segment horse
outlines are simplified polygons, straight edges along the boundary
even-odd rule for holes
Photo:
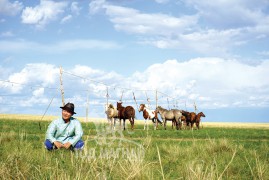
[[[181,111],[183,115],[185,118],[185,124],[184,122],[185,126],[185,130],[188,126],[189,128],[189,126],[191,122],[191,113],[187,111],[181,110],[183,111]],[[196,113],[195,116],[193,116],[194,119],[196,117]],[[184,121],[183,119],[182,121]]]
[[[190,112],[190,121],[189,121],[191,125],[191,129],[193,130],[193,124],[195,123],[196,119],[196,113],[194,112]]]
[[[192,131],[193,129],[193,125],[195,122],[197,129],[201,128],[199,126],[201,118],[201,117],[205,117],[204,113],[202,112],[200,112],[197,114],[193,112],[191,112],[190,115],[190,121]]]
[[[185,115],[182,115],[181,119],[184,129],[186,129],[187,123],[187,119]],[[182,112],[182,114],[183,114],[183,113]]]
[[[197,129],[199,130],[200,126],[199,128],[201,117],[206,117],[203,112],[199,112],[196,116],[196,120],[195,121]]]
[[[107,115],[108,124],[109,122],[111,126],[111,130],[112,128],[112,124],[114,121],[114,129],[115,131],[116,120],[118,117],[118,110],[115,108],[114,107],[112,104],[108,104],[110,105],[106,105],[105,110],[106,108],[105,112]],[[121,122],[120,123],[121,125]]]
[[[159,113],[161,116],[164,123],[164,127],[166,131],[166,122],[167,120],[171,120],[173,124],[173,121],[175,121],[177,129],[178,131],[179,127],[181,129],[182,124],[181,120],[182,114],[180,110],[175,109],[169,110],[165,109],[160,106],[159,105],[156,109],[157,113]]]
[[[148,130],[148,120],[152,120],[152,121],[154,125],[154,129],[155,131],[157,127],[158,129],[158,121],[161,125],[163,123],[158,119],[158,115],[156,111],[152,110],[150,110],[150,109],[147,105],[143,104],[140,104],[139,111],[139,112],[143,111],[143,116],[145,120],[144,126],[144,130],[146,129],[146,125]]]
[[[131,124],[131,128],[133,131],[134,127],[134,123],[135,113],[135,109],[131,106],[124,107],[122,106],[122,102],[117,102],[117,104],[118,116],[119,120],[123,119],[124,131],[125,129],[125,120],[128,119],[129,119],[129,120]]]

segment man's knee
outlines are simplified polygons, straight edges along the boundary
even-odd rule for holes
[[[53,150],[54,146],[53,142],[52,144],[47,138],[46,141],[44,143],[46,149],[49,150]]]
[[[83,149],[84,145],[84,142],[81,140],[80,140],[75,144],[74,149]]]

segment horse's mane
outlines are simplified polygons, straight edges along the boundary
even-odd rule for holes
[[[162,110],[167,110],[165,109],[160,106],[156,107]]]
[[[110,103],[108,107],[111,108],[115,109],[113,108],[115,107],[111,104]]]

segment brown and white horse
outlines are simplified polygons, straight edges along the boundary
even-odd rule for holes
[[[125,126],[125,120],[128,119],[129,119],[129,122],[130,120],[132,131],[134,128],[134,123],[135,113],[135,109],[131,106],[124,107],[122,106],[122,102],[117,102],[118,117],[121,122],[121,119],[123,119],[124,130],[126,129]]]
[[[148,106],[144,104],[140,104],[139,111],[140,112],[142,111],[143,112],[143,116],[145,121],[144,122],[144,129],[145,131],[147,125],[147,131],[148,129],[148,120],[152,120],[152,121],[154,125],[154,129],[155,131],[157,127],[158,129],[158,123],[162,124],[162,123],[158,118],[158,114],[155,110],[151,110]]]
[[[179,127],[181,129],[182,124],[181,120],[182,114],[180,110],[175,109],[169,110],[165,109],[160,106],[159,105],[156,109],[157,113],[159,113],[161,116],[164,123],[164,127],[166,131],[166,121],[168,120],[172,121],[172,124],[174,120],[175,121],[177,129],[178,131]]]

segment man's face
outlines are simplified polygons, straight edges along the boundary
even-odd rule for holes
[[[63,109],[62,112],[62,118],[65,120],[69,120],[73,114]]]

